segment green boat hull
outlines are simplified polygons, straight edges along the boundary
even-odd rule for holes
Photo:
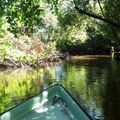
[[[79,105],[74,99],[68,92],[67,90],[60,85],[54,85],[41,93],[28,100],[23,103],[18,105],[11,109],[1,115],[0,116],[0,120],[91,120],[91,119],[86,113]]]

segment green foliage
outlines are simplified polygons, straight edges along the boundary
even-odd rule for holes
[[[6,20],[2,17],[0,17],[0,38],[5,36],[6,34],[5,26],[4,26],[6,22]]]
[[[11,25],[8,30],[15,34],[20,33],[29,35],[31,32],[32,34],[35,28],[35,26],[42,26],[43,24],[43,22],[41,18],[41,14],[42,16],[44,12],[40,5],[40,1],[38,0],[31,0],[33,1],[29,0],[26,1],[24,0],[23,1],[19,0],[15,1],[17,0],[13,1],[10,1],[6,2],[5,7],[6,5],[6,14],[7,18],[6,16],[7,22]]]
[[[0,58],[3,62],[7,60],[9,60],[13,62],[16,62],[16,64],[19,62],[27,63],[31,64],[35,64],[40,60],[38,59],[42,59],[49,58],[47,57],[54,55],[56,51],[54,43],[50,43],[48,45],[48,43],[46,44],[40,41],[40,39],[36,37],[31,39],[32,38],[25,36],[23,36],[18,39],[18,38],[7,39],[3,38],[0,39]]]
[[[19,33],[20,34],[25,34],[29,36],[38,31],[41,41],[45,42],[49,46],[48,42],[53,41],[51,42],[56,41],[56,45],[59,50],[63,52],[68,52],[72,54],[86,54],[91,53],[95,54],[100,52],[95,52],[97,51],[101,51],[101,55],[106,50],[108,54],[108,48],[109,50],[111,45],[112,46],[119,47],[119,38],[120,40],[119,34],[120,30],[101,21],[96,19],[91,18],[88,16],[82,15],[78,13],[74,7],[76,6],[80,7],[80,9],[84,10],[90,13],[94,13],[96,15],[101,16],[116,23],[119,23],[119,7],[120,3],[119,0],[111,1],[106,0],[102,1],[96,0],[98,1],[92,0],[71,0],[67,1],[61,0],[60,1],[56,0],[42,0],[44,1],[38,0],[16,0],[11,0],[3,1],[0,4],[1,15],[0,18],[0,36],[2,36],[4,32],[5,31],[1,28],[4,23],[2,18],[3,18],[9,23],[9,27],[8,30],[13,33],[14,33],[15,36],[20,37]],[[46,48],[44,49],[40,52],[32,51],[30,52],[28,47],[24,44],[24,47],[19,49],[9,50],[12,51],[10,52],[15,54],[17,52],[19,53],[17,57],[17,55],[10,55],[12,56],[9,58],[15,57],[13,58],[18,59],[21,61],[26,61],[30,60],[30,62],[33,58],[37,59],[35,61],[40,58],[39,55],[42,59],[43,58],[49,54],[48,50]],[[9,53],[5,52],[7,48],[3,49],[3,56],[7,56],[8,54]],[[32,43],[28,45],[35,44],[31,41],[28,41],[28,43]],[[30,54],[26,54],[26,50],[28,50]],[[32,48],[38,49],[38,44],[36,48],[35,47],[35,46]],[[4,59],[7,57],[1,57]],[[80,37],[75,37],[78,36]]]
[[[64,12],[61,11],[61,14],[59,14],[58,19],[59,19],[60,33],[57,42],[57,47],[60,51],[64,52],[68,52],[71,54],[101,54],[105,53],[109,54],[110,52],[110,47],[113,46],[117,48],[120,44],[119,29],[115,28],[114,28],[108,24],[104,23],[103,22],[96,19],[94,19],[84,15],[76,13],[76,12],[73,7],[73,4],[67,4],[66,9],[64,7]],[[93,13],[97,15],[102,16],[109,20],[111,20],[117,23],[119,23],[119,6],[119,2],[118,0],[114,1],[110,1],[112,2],[105,0],[106,1],[83,0],[74,0],[74,4],[77,6],[79,6],[79,8],[86,11],[90,13]],[[86,34],[86,36],[83,40],[81,32],[82,33]],[[79,36],[79,38],[76,38],[76,36]],[[112,10],[110,10],[111,8],[112,6]],[[67,32],[67,36],[66,34]]]
[[[0,38],[0,59],[3,60],[7,59],[8,56],[10,51],[12,50],[10,49],[14,46],[13,45],[10,41],[3,38]]]
[[[118,0],[111,1],[105,0],[104,3],[104,10],[103,8],[104,12],[104,16],[109,19],[113,21],[118,24],[119,24],[120,19],[119,15],[120,17],[120,11],[119,13],[120,9],[119,5],[120,7],[120,1]],[[111,38],[111,42],[113,47],[114,46],[115,48],[119,48],[120,44],[120,35],[119,37],[120,32],[120,28],[116,28],[112,26],[111,25],[109,31],[106,32],[107,36],[110,36]],[[106,27],[102,28],[105,29],[105,28]]]
[[[120,4],[120,1],[118,0],[111,1],[105,0],[104,3],[104,10],[105,16],[111,20],[112,20],[117,23],[119,24],[120,18],[119,16],[120,14],[119,10],[120,12],[120,6],[119,8]]]
[[[11,26],[7,29],[14,34],[16,37],[18,33],[22,34],[31,35],[37,29],[42,27],[45,26],[44,23],[43,18],[45,9],[47,9],[49,3],[49,8],[51,8],[51,11],[57,14],[58,10],[57,3],[58,5],[58,0],[42,0],[44,1],[38,0],[12,0],[13,1],[9,0],[5,1],[1,1],[0,5],[0,9],[1,15],[0,17],[5,16],[7,20],[7,21],[10,25]],[[47,3],[47,7],[46,5]]]

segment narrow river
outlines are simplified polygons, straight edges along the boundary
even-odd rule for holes
[[[86,111],[96,120],[118,120],[120,117],[120,61],[117,61],[112,59],[108,57],[108,58],[95,57],[94,59],[82,59],[76,58],[70,61],[66,62],[61,62],[46,64],[45,67],[37,68],[39,69],[34,70],[30,68],[18,69],[11,69],[1,70],[0,73],[0,113],[1,113],[14,106],[30,98],[41,91],[50,86],[56,83],[61,83],[75,98]]]

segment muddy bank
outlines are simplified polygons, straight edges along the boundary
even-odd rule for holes
[[[108,55],[83,55],[79,56],[71,56],[71,60],[94,60],[102,58],[110,58],[112,56]]]

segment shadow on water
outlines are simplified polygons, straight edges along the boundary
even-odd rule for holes
[[[1,113],[14,105],[24,101],[24,100],[28,99],[42,90],[57,82],[62,84],[76,99],[82,106],[91,116],[97,120],[118,120],[120,117],[120,86],[120,68],[120,61],[111,60],[110,58],[105,58],[101,57],[103,58],[95,59],[75,60],[74,60],[67,62],[52,63],[48,64],[44,67],[39,68],[35,70],[29,68],[25,69],[19,69],[15,70],[9,69],[0,72],[0,111]]]
[[[120,66],[120,61],[111,61],[111,65],[108,67],[106,79],[105,94],[104,102],[103,107],[103,108],[105,112],[105,119],[108,120],[116,120],[120,118],[120,68],[119,70]]]

